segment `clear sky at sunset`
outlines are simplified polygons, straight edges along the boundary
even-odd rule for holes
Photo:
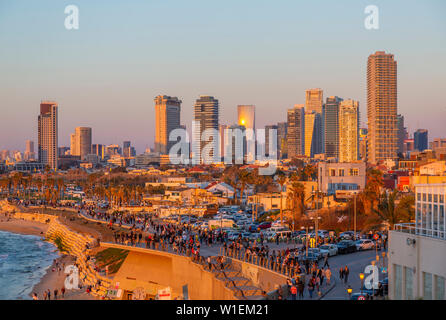
[[[378,50],[393,53],[398,63],[398,113],[404,114],[410,133],[419,128],[429,129],[429,138],[446,137],[446,0],[411,1],[383,0],[300,1],[296,0],[163,0],[127,1],[95,0],[49,1],[0,0],[0,149],[24,149],[26,139],[37,141],[37,117],[41,99],[55,99],[59,104],[59,146],[69,146],[70,133],[78,126],[92,126],[94,143],[110,144],[130,140],[139,153],[153,146],[155,122],[153,98],[159,94],[178,96],[182,101],[182,122],[190,129],[194,100],[201,94],[213,95],[221,101],[220,123],[231,124],[236,122],[237,104],[256,104],[256,126],[260,127],[286,120],[286,110],[304,101],[306,88],[323,88],[325,98],[332,95],[360,100],[361,123],[366,123],[366,64],[368,55]],[[364,8],[372,3],[380,8],[380,30],[366,30],[364,26]],[[80,30],[66,30],[64,8],[70,4],[78,5],[80,12]]]

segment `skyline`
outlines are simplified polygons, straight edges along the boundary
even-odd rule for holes
[[[201,95],[213,95],[220,103],[220,124],[237,124],[236,106],[246,104],[256,106],[256,128],[286,121],[287,109],[305,102],[305,89],[320,88],[324,91],[324,103],[329,95],[359,101],[362,128],[366,122],[366,72],[368,55],[381,50],[394,54],[398,64],[398,113],[404,116],[406,125],[411,133],[420,128],[429,130],[429,140],[446,136],[442,126],[446,108],[441,96],[445,85],[446,66],[442,58],[445,54],[446,26],[439,13],[446,4],[436,1],[421,4],[413,2],[374,2],[380,9],[380,29],[375,31],[366,30],[363,25],[365,1],[359,1],[350,7],[338,8],[333,4],[322,1],[326,6],[309,19],[299,11],[287,12],[284,8],[317,9],[318,4],[296,4],[284,1],[273,4],[262,3],[250,11],[224,10],[224,4],[208,4],[198,1],[187,6],[157,3],[137,4],[131,8],[115,3],[105,6],[78,1],[80,12],[80,30],[68,31],[63,28],[63,9],[68,3],[54,5],[54,1],[30,4],[19,1],[0,5],[0,40],[7,45],[0,55],[0,69],[3,75],[0,92],[5,107],[0,122],[0,133],[10,139],[1,141],[0,149],[24,149],[26,140],[37,141],[36,109],[40,100],[53,99],[59,103],[59,146],[69,146],[70,135],[77,126],[93,127],[93,143],[114,144],[129,139],[139,152],[154,146],[155,126],[154,97],[160,94],[174,96],[182,100],[181,119],[190,132],[194,101]],[[169,28],[143,8],[162,9],[169,6],[173,22]],[[124,7],[133,19],[126,18],[125,27],[109,24]],[[429,23],[419,24],[413,19],[419,11],[430,17]],[[157,41],[157,47],[165,49],[153,51],[152,40]],[[214,21],[202,13],[215,12]],[[235,7],[242,9],[249,7],[248,1]],[[265,28],[266,16],[274,23]],[[242,26],[239,33],[230,32]],[[399,6],[407,10],[392,10]],[[151,33],[146,30],[156,30],[159,34]],[[225,18],[234,20],[229,25]],[[392,12],[392,21],[386,13]],[[418,113],[421,107],[423,111],[423,117]],[[148,21],[139,20],[144,15]],[[150,40],[142,43],[137,39]]]

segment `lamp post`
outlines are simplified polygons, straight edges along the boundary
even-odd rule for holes
[[[373,296],[374,296],[375,292],[374,294],[375,287],[375,283],[372,284]],[[374,259],[373,261],[371,261],[372,266],[375,266],[376,262]],[[379,277],[379,272],[378,275]]]
[[[362,295],[363,287],[364,287],[363,282],[365,276],[364,273],[360,273],[359,275],[361,282],[361,291],[360,289],[361,293]]]
[[[347,292],[349,296],[349,299],[351,299],[352,289],[350,285],[349,285],[347,289]]]

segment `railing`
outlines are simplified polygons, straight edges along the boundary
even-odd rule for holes
[[[394,231],[402,232],[411,234],[416,235],[424,236],[434,238],[442,239],[446,239],[446,231],[444,230],[438,230],[419,227],[414,223],[403,223],[399,224],[395,224],[394,229]]]

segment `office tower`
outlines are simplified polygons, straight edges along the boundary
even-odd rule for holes
[[[304,120],[305,114],[304,109],[304,105],[300,104],[295,105],[293,109],[288,109],[287,114],[287,157],[291,159],[292,158],[304,154],[304,135],[305,125]]]
[[[414,149],[414,139],[406,139],[404,142],[404,153],[408,153],[409,152],[414,151],[415,147]]]
[[[408,137],[407,131],[405,127],[404,126],[404,116],[400,115],[397,115],[397,153],[403,153],[404,151],[404,139],[405,141]]]
[[[339,162],[353,162],[358,160],[359,148],[358,143],[359,145],[359,102],[352,100],[346,100],[341,102],[340,101],[339,112]]]
[[[35,156],[34,149],[34,142],[30,140],[26,140],[26,147],[24,155],[24,159],[27,161],[34,160]]]
[[[134,147],[131,146],[131,142],[129,141],[124,141],[123,144],[123,157],[128,158],[136,156],[136,152]]]
[[[105,158],[105,149],[104,145],[100,144],[93,144],[92,147],[92,151],[91,153],[98,156],[99,160],[104,160]]]
[[[70,135],[70,154],[72,155],[76,155],[78,154],[78,150],[77,143],[76,134],[74,133]]]
[[[225,150],[226,146],[229,142],[225,140],[225,130],[228,129],[229,129],[229,125],[224,124],[220,124],[222,125],[219,125],[219,142],[220,158],[224,158]]]
[[[305,156],[312,158],[314,155],[322,153],[322,118],[321,114],[314,111],[310,112],[305,112],[304,130],[305,134],[305,140],[304,144],[305,150]]]
[[[394,59],[394,55],[379,51],[368,56],[367,75],[367,105],[368,127],[368,161],[375,164],[379,161],[389,159],[396,159],[397,155],[397,63]]]
[[[91,153],[92,141],[92,129],[89,127],[75,127],[75,133],[71,135],[71,155],[80,156],[80,160],[85,160],[86,156]]]
[[[318,88],[316,89],[310,89],[306,90],[306,96],[305,111],[310,113],[313,111],[318,112],[316,113],[322,114],[323,104],[323,90]]]
[[[211,96],[202,95],[199,99],[196,100],[194,107],[193,141],[193,158],[200,163],[204,162],[209,163],[220,157],[215,153],[219,152],[218,146],[219,114],[219,104],[218,100]],[[207,155],[207,159],[202,159],[201,153],[203,149],[209,142],[212,146],[207,146],[211,148]],[[214,137],[209,134],[217,133],[217,137],[214,142]],[[202,134],[207,130],[208,130],[206,134]]]
[[[367,160],[367,136],[368,130],[365,128],[360,128],[359,133],[359,159],[366,162]]]
[[[255,130],[255,106],[253,105],[238,105],[237,109],[238,111],[238,125],[243,126],[247,129],[251,129]]]
[[[278,155],[278,159],[282,159],[287,157],[288,149],[287,143],[288,127],[288,123],[286,122],[281,122],[277,124],[277,141]]]
[[[247,159],[247,142],[245,132],[246,128],[242,125],[241,125],[236,124],[229,127],[232,131],[232,136],[230,142],[228,138],[228,143],[224,146],[227,148],[231,148],[232,159],[232,163],[234,164],[238,164],[245,163]],[[235,132],[240,129],[242,139],[239,141],[236,139]]]
[[[49,101],[42,101],[40,105],[40,113],[38,117],[38,154],[39,162],[49,166],[52,170],[57,170],[58,162],[58,106],[57,102]]]
[[[415,132],[414,133],[414,148],[419,151],[423,151],[427,149],[428,149],[428,131],[424,129],[419,129]]]
[[[331,96],[326,99],[324,110],[324,121],[325,151],[326,157],[330,157],[339,158],[339,103],[344,100],[336,96]]]
[[[155,152],[157,152],[164,155],[169,153],[170,149],[176,142],[174,141],[169,141],[169,136],[172,130],[180,128],[180,124],[181,104],[183,102],[176,97],[172,97],[164,95],[159,95],[154,99],[155,103],[155,117],[156,121],[155,136]]]
[[[269,125],[265,126],[265,154],[268,155],[270,154],[270,138],[271,134],[270,130],[276,130],[276,134],[278,131],[278,125]],[[276,140],[277,146],[276,144],[277,149],[276,151],[276,155],[279,156],[278,149],[279,151],[279,139],[277,134]]]

